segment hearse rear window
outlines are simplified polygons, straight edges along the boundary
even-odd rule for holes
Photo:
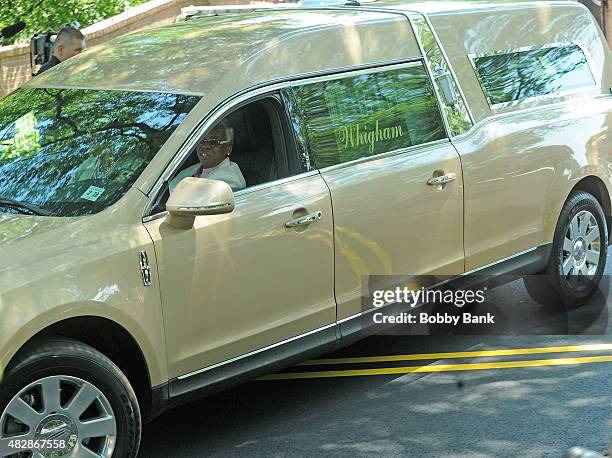
[[[302,162],[305,169],[321,168],[429,142],[445,138],[446,134],[438,105],[427,73],[422,63],[416,63],[404,68],[359,75],[297,86],[283,90],[283,96],[291,115],[298,140],[302,148]]]
[[[578,45],[564,45],[555,47],[499,53],[471,58],[488,101],[492,107],[498,106],[536,97],[551,95],[595,86],[595,80],[588,64],[585,54]]]

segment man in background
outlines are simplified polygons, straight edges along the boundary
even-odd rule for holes
[[[42,66],[37,74],[38,75],[60,63],[82,52],[87,46],[85,37],[80,30],[72,26],[65,26],[61,28],[56,37],[53,50],[53,54],[50,60]]]

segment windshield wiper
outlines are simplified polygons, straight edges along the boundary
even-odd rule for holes
[[[48,210],[42,208],[33,204],[20,201],[8,198],[0,197],[0,206],[4,205],[10,207],[23,209],[29,212],[34,215],[45,216],[51,216],[54,214]]]

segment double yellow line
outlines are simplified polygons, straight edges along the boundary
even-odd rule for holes
[[[336,370],[269,374],[259,380],[279,380],[340,377],[405,374],[496,369],[554,366],[612,362],[612,355],[599,355],[597,356],[573,357],[546,359],[452,364],[430,364],[422,366],[411,366],[363,369]],[[510,349],[469,351],[421,354],[412,354],[370,357],[327,359],[312,360],[300,364],[300,366],[312,366],[392,362],[470,358],[500,356],[526,355],[581,352],[594,352],[612,350],[612,344],[593,344],[588,345]]]

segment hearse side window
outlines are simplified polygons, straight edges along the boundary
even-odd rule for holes
[[[578,45],[565,45],[554,47],[522,51],[498,53],[494,55],[482,56],[473,58],[473,62],[487,98],[491,106],[514,102],[534,97],[560,93],[595,86],[595,80],[588,64],[585,54]]]
[[[378,72],[295,86],[282,91],[286,105],[290,113],[298,142],[302,150],[302,161],[304,169],[322,168],[441,139],[446,137],[442,119],[427,73],[422,63],[417,63],[408,67],[382,72]]]

